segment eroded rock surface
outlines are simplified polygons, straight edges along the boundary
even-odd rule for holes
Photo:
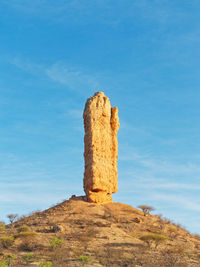
[[[117,168],[117,158],[118,150],[117,133],[119,126],[118,110],[115,106],[112,109],[109,99],[105,96],[103,92],[97,92],[94,96],[88,99],[86,103],[83,116],[84,120],[85,135],[84,140],[85,148],[84,155],[85,161],[84,184],[84,188],[88,202],[101,203],[112,202],[111,194],[117,192],[118,188],[117,177],[118,177]]]

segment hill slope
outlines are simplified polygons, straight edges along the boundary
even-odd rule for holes
[[[128,205],[119,203],[99,204],[86,203],[82,197],[78,197],[66,201],[42,212],[37,212],[14,223],[7,226],[5,230],[0,230],[1,250],[1,261],[9,258],[8,254],[15,254],[17,257],[11,266],[52,266],[72,266],[80,266],[86,264],[86,266],[129,266],[162,267],[181,266],[195,267],[200,266],[200,238],[191,234],[177,225],[171,224],[170,221],[149,214],[145,216],[142,212]],[[6,245],[6,238],[11,240]]]

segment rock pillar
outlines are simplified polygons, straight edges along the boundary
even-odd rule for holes
[[[84,141],[85,148],[84,155],[85,162],[84,183],[84,189],[88,202],[101,203],[112,202],[111,194],[117,192],[118,188],[117,177],[118,177],[117,168],[118,148],[117,133],[119,126],[118,110],[115,106],[112,109],[109,99],[105,96],[103,92],[96,92],[94,96],[88,99],[85,105],[84,114],[83,112],[85,134]]]

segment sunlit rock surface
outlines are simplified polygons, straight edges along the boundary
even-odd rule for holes
[[[85,148],[84,155],[85,161],[84,184],[84,188],[88,202],[101,203],[112,202],[111,194],[117,192],[118,188],[117,177],[118,177],[117,166],[118,149],[117,132],[119,128],[119,124],[118,109],[115,107],[112,108],[108,97],[105,96],[103,92],[97,92],[94,96],[88,99],[85,105],[84,114],[83,112],[85,135],[84,140]]]

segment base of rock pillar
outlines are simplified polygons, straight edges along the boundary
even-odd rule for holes
[[[113,199],[109,193],[102,191],[95,192],[93,191],[89,191],[89,194],[87,196],[87,201],[93,203],[108,203],[113,202]]]

